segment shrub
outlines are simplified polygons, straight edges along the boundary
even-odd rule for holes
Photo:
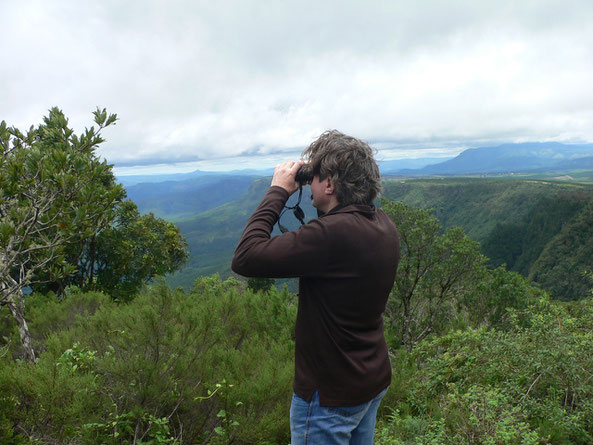
[[[590,352],[593,347],[593,299],[585,300],[573,306],[551,302],[545,297],[521,313],[511,311],[510,328],[506,331],[482,328],[452,331],[444,336],[420,343],[409,357],[413,362],[417,372],[407,372],[401,382],[393,387],[399,391],[391,404],[393,411],[390,417],[380,425],[378,443],[429,443],[433,444],[484,443],[501,444],[528,443],[591,443],[593,439],[593,383],[590,371],[593,367],[593,357]]]
[[[144,290],[129,304],[116,304],[100,294],[75,293],[62,303],[47,298],[44,304],[54,312],[31,311],[33,331],[44,351],[37,363],[29,365],[4,359],[0,368],[0,393],[9,408],[0,424],[13,424],[12,430],[45,443],[75,441],[83,443],[176,443],[257,443],[265,440],[288,443],[288,416],[293,368],[293,331],[295,312],[288,293],[274,290],[264,293],[253,293],[235,280],[220,281],[217,276],[198,279],[191,292],[170,289],[160,282]]]

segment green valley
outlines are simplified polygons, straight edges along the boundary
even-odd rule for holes
[[[593,235],[580,227],[587,224],[593,196],[593,185],[559,180],[544,180],[530,177],[518,179],[512,176],[474,177],[443,177],[417,178],[386,176],[383,196],[391,200],[426,209],[432,209],[444,228],[459,226],[473,239],[482,244],[482,252],[491,259],[491,266],[506,264],[509,269],[519,272],[552,292],[554,297],[564,299],[581,299],[586,292],[589,281],[585,274],[588,250],[584,247],[579,255],[559,254],[561,250],[553,247],[568,238],[578,240],[578,246],[593,245]],[[219,273],[223,277],[231,276],[230,261],[233,251],[248,218],[269,186],[269,178],[256,179],[240,198],[176,222],[190,247],[191,257],[186,267],[168,278],[169,284],[190,287],[197,276]],[[303,205],[308,220],[315,216],[305,187]],[[575,285],[565,286],[553,278],[561,269]],[[296,229],[299,225],[288,211],[282,219],[283,224],[291,223],[290,229]]]

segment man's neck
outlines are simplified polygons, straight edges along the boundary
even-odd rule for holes
[[[323,209],[322,208],[323,213],[328,213],[332,210],[340,205],[340,204],[335,196],[336,195],[331,195],[331,199],[327,202]]]

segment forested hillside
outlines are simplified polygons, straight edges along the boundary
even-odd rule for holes
[[[586,207],[593,196],[593,186],[569,182],[496,178],[447,178],[411,179],[388,177],[384,183],[384,197],[426,209],[431,209],[445,228],[460,226],[473,239],[481,243],[483,253],[490,258],[490,265],[494,267],[504,264],[511,270],[516,271],[540,284],[559,299],[582,299],[589,287],[589,280],[583,273],[587,266],[585,246],[592,245],[593,239],[588,230],[581,230],[570,222],[579,220],[587,221]],[[188,242],[192,255],[186,267],[169,278],[169,282],[175,285],[190,286],[194,276],[219,273],[223,276],[230,276],[230,258],[246,222],[269,186],[269,179],[259,179],[254,182],[241,198],[177,223]],[[557,255],[566,251],[547,247],[561,242],[567,237],[577,237],[579,244],[579,255]],[[309,220],[316,215],[310,204],[308,187],[305,187],[303,206]],[[299,225],[288,211],[283,218],[283,224],[295,229]],[[569,276],[571,285],[553,278],[561,270]],[[545,259],[552,256],[554,261]]]
[[[506,265],[508,269],[519,272],[547,290],[556,298],[567,299],[579,299],[586,296],[591,283],[586,273],[591,267],[588,259],[593,241],[591,212],[593,189],[590,185],[547,181],[474,178],[391,180],[385,182],[385,195],[391,199],[424,208],[432,209],[444,227],[461,226],[469,236],[481,243],[483,253],[489,258],[492,266]]]

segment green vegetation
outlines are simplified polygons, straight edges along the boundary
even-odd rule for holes
[[[566,222],[560,231],[545,247],[531,269],[529,275],[532,280],[539,283],[553,295],[557,295],[566,300],[579,299],[588,294],[593,282],[588,272],[591,271],[593,254],[593,202],[589,201],[574,217]]]
[[[99,289],[119,299],[131,299],[146,279],[177,270],[187,260],[186,242],[180,235],[178,228],[173,224],[151,214],[140,215],[133,201],[124,201],[116,208],[115,215],[111,225],[89,241],[89,253],[80,262],[74,281],[81,287]]]
[[[173,290],[160,281],[143,290],[127,303],[116,302],[108,296],[69,288],[62,299],[36,294],[25,299],[35,348],[41,353],[35,363],[22,362],[17,332],[7,312],[0,312],[0,404],[0,435],[6,443],[205,444],[287,444],[289,440],[288,414],[292,381],[296,297],[263,281],[250,284],[267,287],[265,291],[252,291],[244,282],[215,276],[197,279],[191,291]],[[393,380],[383,404],[377,428],[377,444],[431,443],[438,444],[590,443],[593,432],[592,334],[593,298],[571,303],[554,302],[519,275],[501,268],[488,271],[475,243],[458,230],[439,235],[438,222],[426,212],[385,201],[386,210],[417,220],[417,225],[400,226],[410,260],[402,262],[401,274],[406,274],[406,264],[425,264],[426,273],[418,278],[408,314],[414,342],[401,342],[405,318],[396,312],[402,297],[395,286],[386,320],[386,333],[392,353]],[[463,280],[445,263],[458,264],[465,255],[478,261],[465,261]],[[442,290],[444,283],[451,283],[439,310],[435,311],[435,289]],[[432,330],[421,338],[415,333],[432,321]]]
[[[140,216],[134,203],[123,201],[126,192],[115,181],[110,166],[96,156],[95,150],[103,141],[100,131],[116,122],[117,116],[98,109],[94,112],[95,124],[78,136],[68,126],[68,120],[58,108],[52,108],[42,124],[24,134],[16,128],[9,128],[3,120],[0,124],[0,250],[0,306],[7,306],[17,324],[26,360],[33,362],[35,356],[25,312],[23,289],[30,288],[46,292],[51,290],[61,296],[67,285],[75,284],[85,289],[103,290],[120,299],[130,298],[146,280],[158,273],[172,272],[186,260],[186,245],[176,226],[151,215]]]
[[[175,270],[186,258],[186,245],[176,226],[150,214],[142,215],[114,181],[110,166],[97,160],[93,150],[102,140],[98,132],[117,118],[97,109],[94,128],[75,136],[62,113],[54,108],[41,126],[23,134],[0,123],[1,162],[0,229],[0,444],[240,444],[287,445],[297,297],[268,279],[237,280],[214,275],[195,279],[198,272],[224,267],[248,216],[268,186],[267,180],[256,181],[243,200],[212,209],[180,224],[200,262],[183,272],[194,279],[191,289],[173,288],[153,276]],[[498,179],[387,180],[383,208],[399,227],[403,254],[385,315],[386,336],[392,357],[393,378],[379,415],[376,444],[584,444],[593,442],[593,297],[592,188],[586,185]]]
[[[388,180],[385,184],[385,194],[388,198],[432,211],[445,228],[461,227],[473,239],[482,244],[481,252],[489,258],[489,267],[504,266],[519,273],[548,291],[555,298],[567,300],[584,298],[592,284],[584,273],[590,266],[590,251],[589,246],[593,245],[593,235],[587,222],[591,220],[590,202],[593,197],[593,187],[585,184],[531,180],[519,180],[503,177],[499,178],[461,178]]]
[[[398,224],[401,246],[401,257],[396,280],[387,305],[384,318],[391,334],[388,340],[392,348],[403,346],[410,352],[414,345],[430,335],[442,335],[454,326],[479,326],[498,327],[506,325],[506,308],[523,309],[538,298],[542,293],[528,285],[524,278],[501,267],[494,270],[486,268],[487,258],[480,253],[480,244],[472,240],[459,228],[446,229],[441,235],[441,226],[437,219],[428,211],[384,200],[382,204],[384,211]]]
[[[498,223],[483,243],[483,251],[489,257],[492,264],[497,266],[504,264],[510,269],[521,273],[525,276],[529,275],[530,269],[533,264],[539,257],[546,246],[560,231],[565,222],[570,219],[585,206],[587,201],[581,197],[576,196],[564,195],[562,199],[546,197],[541,198],[520,223],[513,224]]]
[[[407,179],[392,179],[385,182],[384,195],[391,200],[400,201],[413,206],[432,210],[444,227],[461,226],[471,238],[482,243],[495,228],[497,223],[508,224],[523,222],[531,210],[544,198],[560,198],[567,194],[581,194],[589,197],[593,196],[593,188],[587,185],[559,182],[528,180],[517,180],[504,177],[500,178],[457,178]]]
[[[511,326],[506,329],[471,328],[451,331],[447,334],[422,343],[410,354],[401,351],[396,359],[400,366],[393,385],[388,414],[378,427],[377,444],[544,444],[587,444],[593,442],[593,381],[591,374],[593,359],[590,353],[592,347],[593,301],[588,299],[571,306],[551,302],[545,297],[525,310],[510,312]]]
[[[532,173],[533,179],[516,179],[520,176],[424,178],[416,179],[388,177],[384,183],[384,196],[391,200],[431,211],[445,230],[460,226],[468,236],[481,244],[481,252],[490,259],[487,266],[493,268],[505,265],[510,270],[518,272],[551,293],[554,299],[579,299],[585,297],[589,282],[581,273],[586,265],[585,255],[580,255],[578,264],[566,264],[561,268],[570,274],[570,280],[555,280],[550,261],[538,260],[552,252],[547,246],[561,242],[560,232],[575,219],[593,197],[593,186],[572,181],[540,180]],[[187,266],[178,272],[167,277],[168,284],[190,288],[194,277],[218,273],[224,277],[231,276],[230,263],[233,251],[248,217],[259,203],[269,184],[266,178],[254,182],[241,198],[179,222],[180,231],[187,238],[191,253]],[[304,208],[308,219],[315,215],[308,199],[304,199]],[[578,237],[582,245],[590,245],[592,240]],[[283,217],[283,224],[293,222],[291,215]],[[573,289],[563,285],[568,281],[578,283]],[[570,259],[554,257],[554,262]]]
[[[62,301],[37,294],[26,299],[34,343],[41,356],[32,364],[13,359],[20,356],[13,329],[6,329],[6,313],[2,313],[3,335],[8,337],[0,362],[0,430],[15,443],[213,443],[288,443],[288,413],[292,380],[293,330],[296,306],[292,304],[292,296],[286,292],[253,293],[235,280],[221,281],[216,276],[197,280],[192,291],[172,290],[163,283],[157,283],[141,292],[129,303],[121,305],[100,293],[85,293],[71,289]]]
[[[8,443],[97,443],[114,444],[139,443],[284,444],[289,442],[288,411],[290,402],[296,300],[293,294],[270,287],[268,282],[250,283],[267,289],[256,292],[234,279],[223,281],[215,276],[197,279],[191,291],[172,290],[161,281],[145,289],[127,303],[119,303],[101,293],[86,293],[70,287],[62,299],[36,294],[25,299],[35,348],[41,353],[35,363],[22,362],[17,333],[8,313],[0,311],[0,333],[4,339],[0,354],[0,436]],[[488,270],[476,244],[458,229],[440,234],[439,224],[429,212],[386,201],[385,210],[403,220],[400,229],[407,259],[402,260],[402,285],[394,288],[386,318],[386,333],[392,351],[394,376],[377,426],[377,444],[429,443],[433,444],[484,443],[589,443],[593,434],[593,416],[591,366],[593,298],[574,303],[554,302],[519,275],[501,268]],[[399,309],[406,283],[416,281],[407,315]],[[418,264],[425,272],[418,277],[409,273]],[[402,341],[407,322],[410,341]],[[464,274],[455,272],[460,264]]]

